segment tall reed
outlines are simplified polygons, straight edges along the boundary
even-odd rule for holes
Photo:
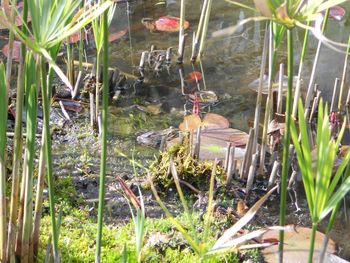
[[[25,25],[21,28],[17,27],[8,17],[7,13],[2,10],[0,12],[0,23],[5,26],[24,44],[34,52],[36,53],[36,74],[23,74],[28,78],[32,75],[38,75],[37,81],[42,80],[35,86],[41,89],[42,101],[44,116],[44,123],[43,127],[45,140],[43,149],[48,177],[47,181],[49,190],[49,198],[51,217],[53,243],[54,261],[58,263],[58,235],[55,216],[55,195],[53,191],[53,178],[51,156],[51,140],[49,123],[50,111],[50,99],[51,95],[53,71],[66,83],[68,87],[72,88],[67,78],[55,62],[61,42],[70,35],[78,31],[87,24],[104,12],[113,2],[107,1],[103,4],[79,10],[77,13],[74,13],[80,4],[80,0],[58,1],[24,1],[24,11],[28,7],[31,17],[31,32],[27,34],[29,27],[25,22],[26,18],[23,19]],[[11,209],[8,246],[6,249],[6,209],[5,205],[0,207],[0,224],[2,228],[1,251],[1,259],[5,261],[5,255],[4,251],[7,251],[7,259],[12,261],[14,258],[13,240],[16,233],[18,237],[17,247],[18,253],[23,255],[23,262],[30,261],[33,254],[30,249],[34,246],[30,244],[32,224],[32,186],[30,161],[26,163],[23,168],[25,176],[23,177],[26,181],[22,180],[22,186],[21,193],[26,203],[21,208],[22,212],[19,214],[17,229],[15,225],[18,202],[18,192],[19,176],[15,177],[11,195]],[[32,146],[32,141],[27,141],[25,159],[29,161],[33,157]],[[5,198],[5,181],[6,177],[5,172],[1,174],[2,183],[0,192]],[[21,133],[21,127],[17,124],[16,133],[16,142],[20,147]],[[19,79],[18,85],[19,89],[18,99],[17,103],[21,103],[21,89],[24,81]],[[16,163],[20,159],[21,149],[17,146],[16,151],[17,156]],[[18,111],[16,122],[21,122],[21,112]],[[36,117],[31,113],[31,122],[36,122]],[[25,51],[22,51],[22,57],[24,58]],[[5,103],[1,105],[7,105],[7,98]],[[22,45],[22,50],[25,50],[24,45]],[[50,65],[47,71],[47,63]],[[17,110],[22,109],[19,106]],[[0,140],[5,143],[6,140]],[[7,97],[2,96],[2,99]]]
[[[7,113],[8,97],[8,93],[6,87],[5,68],[2,62],[0,65],[0,227],[1,231],[0,236],[0,258],[3,262],[5,258],[6,244],[6,220],[7,216],[6,211],[6,183],[7,179],[6,162],[6,151],[7,139],[6,135],[7,127]]]
[[[102,16],[102,31],[101,33],[103,37],[103,81],[102,88],[103,86],[102,109],[102,117],[101,121],[102,125],[101,148],[100,174],[99,191],[99,196],[98,219],[98,228],[96,240],[96,246],[95,263],[100,263],[102,240],[102,235],[103,217],[104,207],[105,185],[106,169],[107,147],[107,132],[108,102],[109,85],[108,74],[108,68],[109,64],[108,53],[108,14],[106,10]]]
[[[12,167],[12,182],[10,202],[10,208],[8,228],[8,232],[6,258],[8,260],[13,260],[14,252],[14,247],[16,231],[16,223],[18,212],[19,187],[20,177],[20,169],[22,157],[22,150],[23,146],[22,137],[22,114],[18,114],[15,120],[14,137],[14,149]],[[16,112],[23,112],[24,94],[25,70],[25,66],[26,48],[23,42],[20,46],[20,58],[18,70],[17,86],[16,97]],[[23,0],[23,4],[22,17],[23,21],[27,21],[28,13],[28,7],[27,0]],[[25,25],[22,25],[22,31],[25,35],[27,33]]]

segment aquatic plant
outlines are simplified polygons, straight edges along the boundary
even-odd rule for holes
[[[0,227],[1,231],[0,238],[0,259],[4,258],[6,243],[6,184],[6,146],[7,138],[6,134],[7,128],[7,105],[8,101],[7,100],[8,94],[6,89],[5,80],[5,68],[2,62],[0,65],[0,110]]]
[[[235,238],[236,233],[248,223],[253,218],[257,211],[267,199],[277,188],[277,186],[274,187],[252,206],[246,214],[230,228],[226,230],[220,238],[213,245],[209,242],[209,238],[213,213],[214,185],[217,163],[217,159],[214,163],[210,179],[210,184],[208,194],[208,200],[207,209],[204,220],[203,236],[201,240],[198,234],[192,235],[190,233],[196,233],[192,225],[188,226],[188,230],[177,220],[172,215],[169,210],[168,210],[159,196],[150,176],[149,177],[153,194],[156,200],[173,226],[181,233],[193,250],[198,256],[202,262],[209,257],[223,255],[241,250],[262,247],[268,244],[265,243],[253,245],[250,244],[246,245],[245,243],[250,240],[263,234],[274,227],[257,230],[247,234]],[[191,213],[188,207],[182,191],[175,167],[170,168],[178,193],[186,215],[186,217],[190,218]]]
[[[299,129],[301,136],[300,142],[296,128],[295,121],[292,121],[291,128],[291,133],[297,156],[299,167],[301,172],[309,210],[312,221],[312,234],[310,242],[309,258],[308,262],[313,262],[313,255],[315,236],[317,229],[318,223],[326,217],[331,212],[336,209],[339,203],[350,190],[350,184],[349,169],[346,170],[350,159],[350,150],[347,151],[338,168],[334,167],[334,163],[345,128],[346,120],[345,120],[339,133],[337,139],[332,138],[331,133],[327,106],[323,107],[322,98],[318,110],[316,144],[317,149],[316,152],[317,158],[316,165],[316,169],[313,169],[311,154],[312,149],[309,142],[309,136],[303,107],[301,101],[299,101],[298,110]],[[345,170],[348,172],[344,176],[344,180],[340,183],[340,180]],[[339,182],[339,188],[335,191]],[[337,170],[333,176],[334,169]]]
[[[288,75],[288,88],[285,113],[286,119],[286,127],[284,135],[283,146],[282,174],[281,179],[280,223],[282,227],[285,223],[286,193],[287,185],[287,178],[289,167],[289,152],[292,99],[293,71],[293,28],[297,26],[310,31],[325,44],[337,50],[341,47],[347,46],[330,40],[323,35],[321,26],[323,19],[321,12],[326,10],[338,4],[345,2],[347,0],[315,0],[311,1],[295,0],[254,0],[255,8],[249,6],[236,1],[228,0],[227,1],[239,6],[252,10],[259,11],[263,16],[247,18],[241,21],[236,25],[230,29],[225,29],[224,33],[235,32],[236,28],[250,21],[259,21],[268,20],[272,21],[273,25],[281,29],[274,32],[281,32],[287,30]],[[280,256],[279,261],[283,262],[283,252],[284,234],[282,230],[280,233],[280,243],[279,248]],[[309,27],[309,21],[315,21],[315,27]],[[278,40],[279,35],[274,36],[274,41]],[[269,110],[268,103],[267,101],[267,110]],[[271,65],[270,67],[270,75],[271,73]],[[263,149],[261,154],[264,154]]]
[[[95,42],[96,52],[96,79],[95,102],[95,112],[90,116],[94,116],[92,123],[95,121],[95,127],[96,127],[98,123],[99,114],[100,110],[99,104],[100,96],[99,97],[100,91],[100,65],[101,53],[103,46],[104,41],[103,32],[104,32],[103,27],[103,19],[102,17],[98,17],[92,21],[93,34]],[[107,18],[107,30],[113,18],[114,12],[115,12],[116,4],[114,3],[111,8],[108,9]],[[101,133],[101,128],[97,127],[99,132],[100,135]],[[101,1],[98,2],[101,3]],[[94,109],[89,109],[92,110]]]
[[[80,1],[74,0],[61,2],[36,0],[34,1],[24,1],[24,15],[22,28],[17,27],[8,16],[8,12],[4,10],[0,10],[0,23],[7,28],[28,48],[40,56],[36,56],[35,73],[30,72],[35,78],[34,82],[38,88],[41,87],[42,101],[44,116],[44,140],[42,151],[45,158],[48,180],[50,206],[52,225],[52,236],[54,260],[58,262],[58,253],[57,246],[58,234],[55,213],[55,195],[53,191],[53,179],[51,157],[51,145],[49,121],[50,109],[50,100],[52,84],[53,71],[56,71],[58,75],[67,85],[72,91],[72,87],[67,78],[55,62],[61,42],[72,34],[78,31],[87,24],[104,12],[113,2],[107,1],[100,5],[95,5],[90,8],[84,8],[79,10]],[[19,183],[19,178],[17,175],[13,182],[10,223],[8,243],[6,239],[6,222],[1,224],[3,231],[1,243],[2,252],[1,257],[2,260],[13,260],[14,254],[14,239],[16,231],[15,222],[15,218],[18,205]],[[32,218],[32,213],[28,213],[32,207],[32,188],[27,186],[27,190],[21,189],[22,197],[26,196],[26,205],[21,213],[25,213]],[[23,228],[23,235],[19,232],[19,236],[23,236],[24,242],[27,245],[28,233],[31,233],[32,221],[30,218],[26,217]],[[33,254],[24,248],[23,252],[17,251],[22,257],[23,262],[32,261],[29,257]],[[19,96],[18,103],[22,103],[23,85],[23,80],[21,75],[18,82]],[[31,17],[31,32],[26,22],[26,14],[27,6]],[[21,127],[17,125],[16,134],[17,146],[21,139]],[[19,164],[21,147],[18,145],[15,150],[17,159],[13,161]],[[27,185],[31,186],[32,180],[32,176],[27,178]],[[4,183],[6,179],[6,172],[0,174]],[[36,116],[31,114],[31,123],[36,122]],[[6,207],[2,207],[0,213],[6,215]],[[17,114],[18,122],[21,122],[21,114]],[[12,6],[16,13],[19,13],[16,7]],[[46,62],[50,65],[47,72]],[[26,154],[33,157],[33,152]],[[6,189],[5,183],[1,188]],[[30,150],[34,152],[32,144]],[[25,50],[24,45],[22,45],[22,50]],[[22,230],[22,225],[17,228]],[[20,171],[16,168],[17,173]],[[19,72],[23,73],[23,69]],[[21,246],[17,246],[19,250]]]
[[[134,225],[135,235],[135,239],[137,258],[138,262],[142,262],[142,250],[145,236],[146,232],[145,224],[146,220],[145,213],[145,207],[142,194],[140,189],[138,189],[139,191],[140,202],[140,206],[136,208],[136,216],[134,213],[129,202],[130,210],[131,212]]]
[[[96,239],[96,247],[95,262],[98,263],[100,262],[102,239],[103,217],[104,208],[105,186],[106,170],[107,148],[107,131],[108,103],[109,85],[109,81],[108,68],[109,64],[108,51],[108,13],[109,12],[105,11],[102,16],[102,22],[101,33],[103,37],[103,66],[102,99],[101,130],[102,130],[101,139],[101,152],[100,167],[99,196],[98,219],[98,227]],[[102,3],[105,4],[110,1],[106,0]]]

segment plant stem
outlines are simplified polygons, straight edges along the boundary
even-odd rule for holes
[[[45,61],[43,57],[40,57],[40,64],[41,82],[42,93],[41,91],[43,108],[44,121],[43,125],[46,142],[44,143],[45,147],[45,157],[47,172],[47,179],[49,195],[49,200],[51,221],[52,233],[53,248],[53,252],[54,262],[57,262],[58,258],[58,237],[56,224],[55,211],[55,199],[54,188],[53,171],[52,164],[51,147],[50,124],[49,126],[50,113],[49,86],[47,86],[47,78]]]
[[[282,174],[281,179],[281,186],[280,209],[280,226],[285,226],[286,195],[287,197],[287,181],[289,166],[289,153],[290,135],[291,115],[292,97],[293,75],[293,33],[292,29],[287,29],[287,39],[288,61],[288,87],[286,105],[286,109],[285,116],[286,120],[285,127],[285,131],[283,149]],[[284,235],[284,231],[280,231],[279,238],[279,261],[283,263],[283,257]]]
[[[26,150],[27,154],[25,160],[27,168],[26,173],[24,209],[23,227],[22,236],[21,262],[31,262],[34,260],[29,257],[31,253],[29,252],[30,240],[32,229],[32,225],[33,217],[32,219],[33,207],[33,171],[35,151],[36,128],[37,102],[37,88],[34,83],[30,88],[27,89],[26,111],[27,127]]]
[[[96,122],[94,125],[97,129],[99,135],[101,132],[99,129],[98,121],[99,115],[99,111],[100,105],[99,107],[100,90],[99,92],[100,87],[99,82],[100,84],[100,53],[101,52],[97,51],[96,58],[96,81],[95,100],[95,118],[94,118]],[[107,73],[108,75],[108,72]]]
[[[315,77],[316,71],[317,66],[319,58],[321,51],[322,42],[323,41],[319,40],[315,56],[312,70],[310,78],[306,96],[305,101],[305,114],[309,113],[308,112],[308,109],[310,105],[312,98],[312,94]],[[329,9],[327,9],[324,16],[324,20],[322,26],[322,33],[324,33],[328,21],[329,13]]]
[[[7,219],[6,212],[6,182],[7,178],[6,171],[6,145],[7,137],[6,139],[7,121],[7,113],[8,99],[7,95],[8,93],[6,87],[5,69],[3,64],[1,62],[0,67],[0,119],[0,179],[0,238],[0,258],[1,262],[5,262],[6,240],[6,217]]]
[[[313,258],[314,250],[315,240],[317,229],[317,223],[314,223],[313,221],[312,228],[312,229],[310,241],[310,246],[309,251],[308,262],[311,263],[313,262]]]
[[[13,140],[14,142],[14,152],[12,166],[12,176],[11,199],[10,210],[8,228],[7,253],[6,259],[11,261],[11,259],[14,255],[14,249],[16,233],[16,224],[18,213],[19,192],[20,172],[20,168],[22,157],[23,142],[22,139],[22,116],[24,97],[24,62],[26,55],[26,47],[22,42],[20,47],[21,55],[19,63],[17,83],[16,104],[16,112],[18,113],[15,119],[15,123],[14,136]],[[27,21],[28,7],[27,1],[23,1],[23,21]],[[26,30],[24,26],[22,26],[22,30]]]
[[[183,55],[179,52],[181,51],[180,47],[182,44],[181,42],[182,36],[184,33],[184,29],[185,13],[185,0],[181,0],[180,18],[180,22],[179,37],[179,44],[178,53],[179,51],[178,55],[180,56]]]
[[[101,148],[100,174],[99,197],[98,220],[98,229],[97,234],[96,247],[95,262],[98,263],[100,262],[101,248],[102,235],[103,215],[104,207],[105,185],[106,162],[107,148],[107,121],[108,99],[108,30],[107,19],[108,9],[102,15],[103,22],[102,26],[103,40],[103,84],[102,107],[102,125]]]
[[[201,36],[201,40],[198,55],[200,59],[202,57],[205,44],[206,35],[207,35],[208,26],[210,15],[212,3],[212,0],[209,0],[207,6],[206,12],[205,14],[204,23]]]
[[[259,130],[260,116],[261,112],[262,98],[262,94],[263,80],[266,64],[267,52],[268,48],[269,34],[268,27],[268,23],[266,23],[265,30],[264,44],[263,46],[262,59],[260,71],[259,81],[259,85],[257,99],[255,111],[254,124],[254,131],[255,129],[253,147],[252,153],[257,151],[257,146]]]
[[[303,45],[300,59],[298,73],[296,86],[294,98],[292,113],[293,118],[295,118],[297,113],[298,101],[299,101],[301,85],[301,76],[303,68],[305,55],[306,53],[309,35],[309,30],[305,30]],[[309,20],[307,23],[308,27],[310,24]]]

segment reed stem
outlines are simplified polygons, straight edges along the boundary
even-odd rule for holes
[[[200,58],[202,57],[205,44],[205,41],[207,33],[209,21],[211,9],[212,4],[212,0],[208,0],[208,2],[205,15],[203,29],[202,28],[201,40],[199,48],[198,57]]]
[[[13,137],[14,145],[14,152],[12,166],[12,184],[11,189],[10,210],[8,228],[8,233],[6,259],[11,261],[14,255],[15,242],[16,232],[16,225],[18,212],[19,194],[20,170],[22,155],[23,144],[22,137],[22,116],[24,97],[24,76],[25,68],[24,63],[26,55],[26,49],[25,45],[21,42],[20,50],[21,54],[19,63],[17,83],[16,102],[16,112],[18,113],[15,119],[14,138]],[[28,5],[26,0],[23,3],[23,21],[27,21],[28,9]],[[22,30],[26,30],[24,26],[22,26]]]
[[[313,257],[315,244],[315,240],[317,229],[317,225],[318,227],[317,223],[313,223],[312,225],[312,229],[310,241],[310,246],[309,250],[308,263],[312,263],[313,261]]]
[[[301,85],[301,73],[302,75],[304,61],[307,48],[309,35],[309,30],[305,30],[303,45],[300,59],[298,72],[296,86],[293,104],[292,114],[293,118],[295,118],[297,113],[298,103],[300,97]],[[310,25],[310,21],[308,21],[307,24],[308,27]]]
[[[49,195],[49,199],[51,222],[52,233],[53,251],[53,257],[55,263],[58,261],[58,236],[56,224],[55,211],[55,202],[54,185],[53,172],[51,150],[51,145],[50,126],[49,122],[50,118],[50,98],[49,100],[50,92],[50,86],[48,86],[46,80],[47,80],[46,67],[44,58],[40,56],[40,64],[38,69],[41,75],[41,85],[42,93],[41,91],[43,108],[44,121],[43,126],[44,132],[44,136],[46,140],[44,144],[45,146],[45,157],[47,173],[47,179]]]
[[[288,62],[288,87],[286,103],[286,107],[285,118],[286,118],[284,139],[283,150],[282,170],[281,181],[281,186],[280,209],[280,226],[284,226],[285,224],[286,205],[287,187],[287,181],[289,166],[289,152],[290,136],[291,114],[292,99],[293,77],[293,33],[292,29],[287,29],[287,40]],[[279,261],[283,263],[284,232],[283,229],[279,235]]]
[[[1,62],[0,67],[0,85],[1,83],[0,92],[0,122],[1,120],[0,129],[0,258],[1,262],[5,262],[6,240],[6,221],[7,217],[6,212],[6,183],[7,179],[6,170],[6,145],[7,137],[6,139],[7,121],[7,116],[8,94],[5,83],[6,83],[5,70],[4,66]]]
[[[26,173],[25,189],[24,210],[23,226],[22,239],[21,262],[25,263],[27,262],[31,262],[34,260],[28,255],[32,254],[29,250],[30,245],[30,241],[32,229],[33,194],[33,172],[35,152],[36,126],[37,100],[37,88],[35,84],[31,84],[33,85],[27,90],[26,111],[27,109],[27,129],[26,148],[26,152],[27,152],[25,161],[27,166]]]
[[[323,41],[319,40],[317,48],[313,66],[310,78],[305,101],[305,113],[307,113],[312,99],[312,96],[314,83],[316,71],[317,66],[319,58],[321,51],[322,42]],[[327,9],[325,14],[324,16],[324,20],[322,26],[322,33],[324,33],[328,21],[329,13],[329,9]]]
[[[95,263],[99,263],[101,254],[102,233],[103,219],[104,204],[105,188],[106,164],[107,150],[107,122],[108,100],[108,28],[107,17],[108,9],[102,14],[102,23],[103,45],[103,83],[102,106],[102,125],[101,148],[100,175],[99,196],[98,219],[98,227],[96,245]]]

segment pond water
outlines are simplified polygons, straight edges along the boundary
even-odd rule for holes
[[[186,11],[186,18],[190,23],[185,49],[183,70],[185,75],[194,70],[203,72],[203,80],[199,83],[201,89],[215,92],[219,99],[219,103],[211,108],[203,109],[203,112],[210,111],[224,115],[230,122],[231,127],[248,132],[253,120],[256,100],[256,92],[248,88],[248,84],[258,78],[260,69],[263,37],[264,33],[264,24],[259,22],[247,24],[234,33],[220,38],[214,38],[210,35],[216,31],[235,24],[239,21],[254,14],[223,1],[214,1],[211,14],[205,52],[201,64],[190,65],[192,35],[197,26],[200,13],[200,6],[202,1],[196,0],[187,2]],[[134,145],[138,134],[154,129],[159,130],[172,126],[177,127],[188,110],[192,108],[181,93],[181,84],[178,72],[179,68],[174,59],[169,71],[165,70],[157,74],[150,70],[145,69],[145,83],[141,86],[133,87],[133,92],[121,97],[119,101],[111,106],[111,113],[116,112],[115,119],[110,121],[110,127],[111,135],[120,138]],[[141,24],[141,18],[157,18],[165,15],[179,16],[180,1],[169,0],[167,1],[139,1],[119,4],[110,29],[111,32],[127,32],[126,37],[110,44],[110,63],[125,72],[138,76],[138,67],[142,51],[150,50],[152,44],[159,49],[173,47],[176,53],[178,42],[178,33],[152,33]],[[315,80],[318,84],[324,98],[329,101],[331,98],[335,77],[341,77],[345,55],[323,46]],[[333,40],[346,43],[350,32],[349,18],[347,14],[344,20],[340,21],[330,20],[327,28],[326,35]],[[345,258],[350,259],[350,248],[348,244],[348,236],[338,234],[344,232],[349,233],[350,225],[345,223],[343,217],[338,220],[334,230],[333,237],[340,245],[342,249],[340,253]],[[306,90],[318,41],[311,35],[303,75],[303,93]],[[302,197],[299,204],[302,209],[300,213],[295,213],[295,208],[291,203],[288,222],[309,225],[306,200]],[[162,105],[160,114],[155,115],[124,109],[136,103],[147,105]],[[295,64],[298,64],[303,38],[303,32],[296,30],[295,37]],[[286,63],[285,45],[282,45],[279,55],[279,62]],[[156,152],[149,149],[145,152],[143,147],[138,145],[137,149],[143,151],[142,158],[146,158]],[[271,214],[270,222],[274,221],[279,208],[265,211]]]

